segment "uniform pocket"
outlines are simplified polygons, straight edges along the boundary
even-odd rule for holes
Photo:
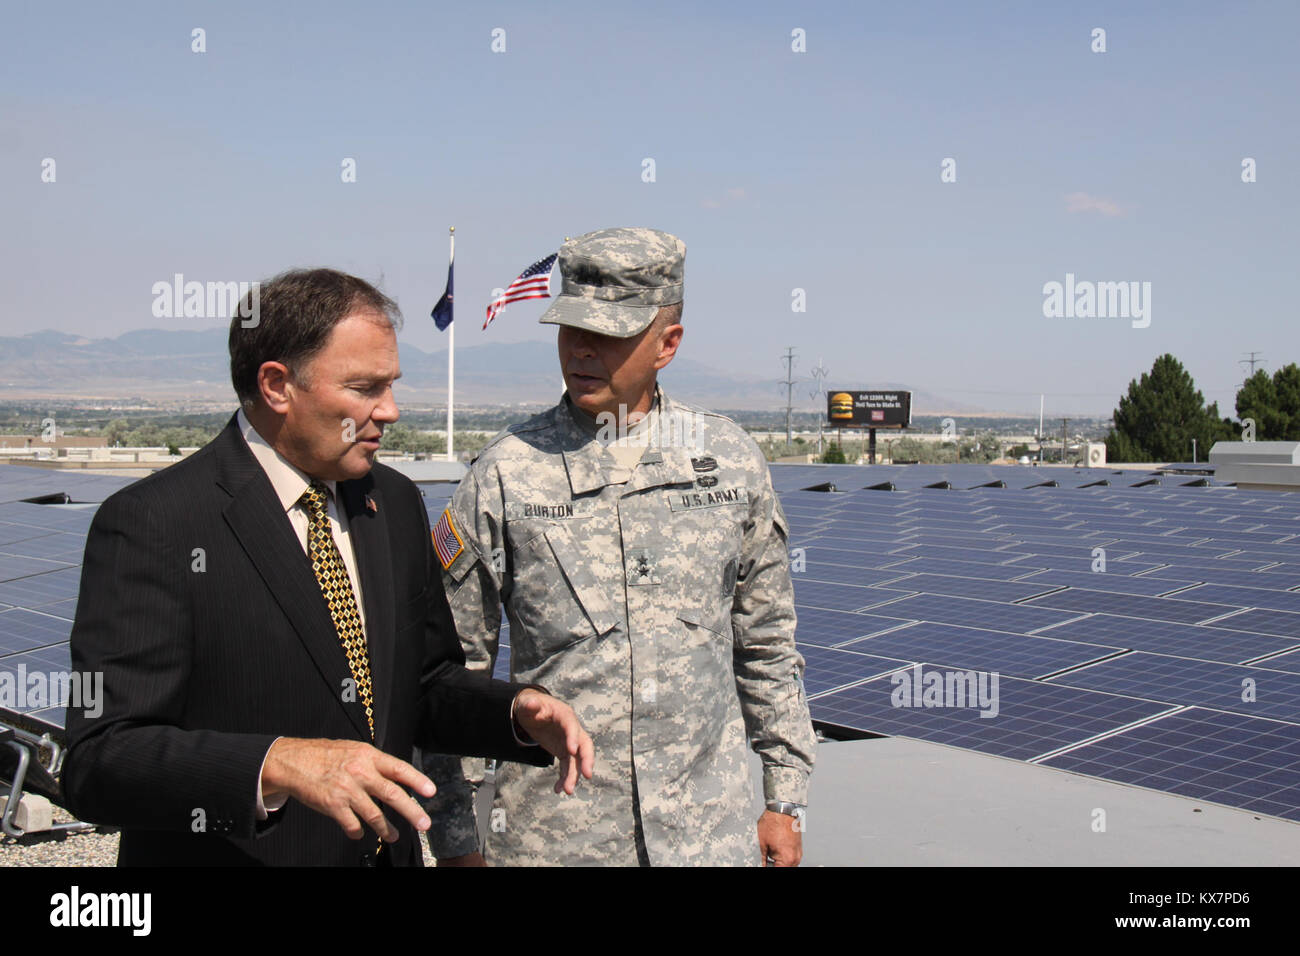
[[[575,545],[567,528],[554,523],[515,549],[513,560],[513,576],[509,601],[511,609],[528,640],[517,634],[512,641],[512,651],[519,656],[517,662],[527,669],[534,656],[540,661],[554,652],[582,641],[608,633],[621,623],[621,617],[615,610],[604,588]]]
[[[686,624],[688,628],[701,630],[713,638],[730,646],[733,639],[733,632],[729,606],[725,607],[720,604],[700,608],[688,607],[680,609],[677,614],[678,619]]]
[[[554,527],[546,531],[545,538],[568,584],[573,596],[597,635],[603,635],[617,626],[619,620],[604,588],[594,576],[586,569],[569,532],[566,527]]]

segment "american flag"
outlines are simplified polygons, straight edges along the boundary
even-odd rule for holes
[[[549,287],[551,271],[558,254],[552,254],[529,266],[487,308],[483,329],[486,329],[488,325],[506,305],[520,300],[550,297]]]
[[[451,521],[449,510],[444,510],[440,519],[432,531],[432,540],[435,550],[444,569],[448,569],[465,548]]]

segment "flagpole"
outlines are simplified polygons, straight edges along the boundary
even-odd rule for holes
[[[448,388],[447,411],[447,458],[449,462],[455,461],[453,424],[454,420],[454,350],[455,324],[453,319],[449,327],[448,352]],[[454,225],[449,228],[449,269],[454,266]]]

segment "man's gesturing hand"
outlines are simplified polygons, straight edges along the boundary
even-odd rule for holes
[[[269,749],[263,768],[262,793],[264,802],[286,794],[322,814],[333,818],[351,839],[363,837],[362,821],[387,842],[396,842],[399,833],[389,822],[373,798],[377,798],[399,812],[419,831],[427,830],[431,822],[418,803],[401,785],[412,788],[425,797],[432,797],[436,791],[433,782],[408,763],[359,741],[320,739],[279,738]]]
[[[562,791],[571,796],[575,791],[579,773],[590,781],[594,765],[594,748],[590,737],[582,727],[571,707],[556,698],[532,688],[527,688],[519,693],[514,702],[514,718],[529,736],[549,752],[560,759],[560,774],[554,789],[557,794]]]

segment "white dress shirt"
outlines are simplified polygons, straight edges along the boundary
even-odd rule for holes
[[[309,553],[307,539],[310,517],[307,509],[299,500],[311,483],[311,479],[276,450],[259,434],[240,409],[237,413],[237,424],[251,451],[270,481],[305,553]],[[350,579],[363,633],[365,629],[365,618],[360,581],[346,517],[337,504],[336,481],[323,481],[329,491],[327,511],[333,537]],[[257,802],[258,819],[266,819],[269,811],[279,810],[289,798],[284,796],[268,805],[263,802],[261,790],[261,771],[259,771]]]

